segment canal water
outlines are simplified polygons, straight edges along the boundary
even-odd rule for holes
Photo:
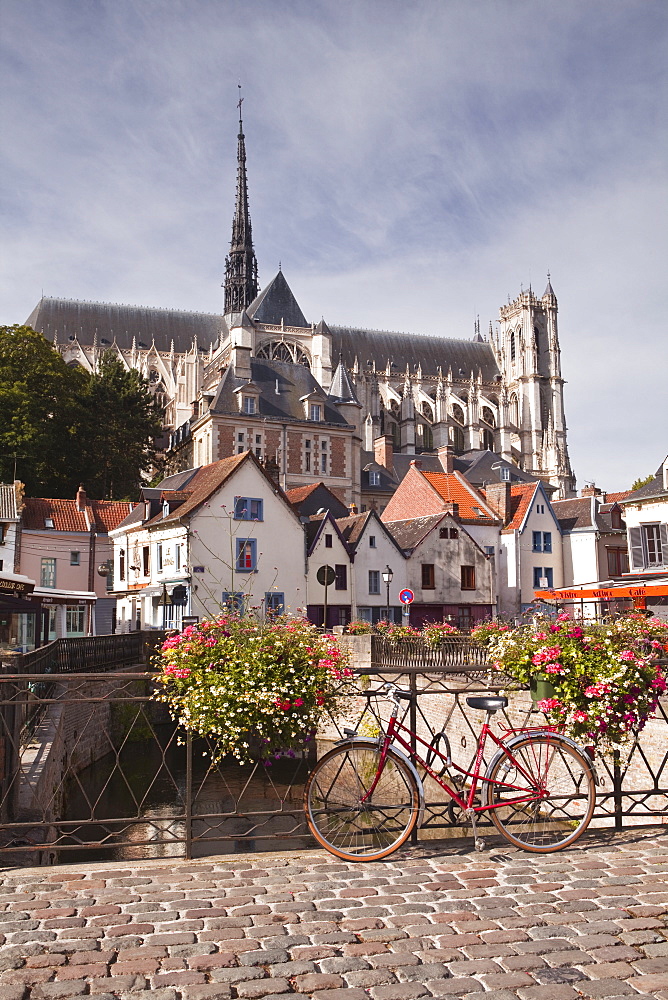
[[[69,847],[59,852],[59,861],[71,863],[90,860],[123,860],[183,856],[186,825],[186,748],[177,744],[172,725],[155,726],[156,739],[126,744],[118,753],[109,753],[69,779],[65,796],[64,824],[59,828],[59,843]],[[305,761],[284,757],[270,765],[243,766],[227,760],[213,768],[204,743],[193,743],[192,813],[193,819],[193,856],[274,850],[301,850],[315,846],[304,823],[302,807],[303,789],[310,767]]]

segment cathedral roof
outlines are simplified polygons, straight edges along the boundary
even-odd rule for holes
[[[484,381],[493,382],[499,371],[491,346],[488,342],[452,339],[442,337],[378,331],[347,327],[331,326],[333,356],[340,354],[346,367],[352,368],[356,358],[363,369],[374,362],[377,370],[384,371],[390,361],[393,365],[393,371],[398,375],[406,371],[407,364],[412,372],[419,361],[424,377],[437,377],[441,368],[445,376],[451,366],[454,380],[469,379],[472,373],[476,378],[480,369]]]
[[[306,328],[311,326],[306,320],[281,270],[280,269],[271,282],[267,285],[247,308],[248,315],[257,322],[272,325],[282,325]]]
[[[169,352],[173,343],[176,353],[185,353],[191,349],[195,337],[200,348],[207,349],[227,331],[221,315],[118,304],[51,298],[42,298],[25,323],[44,335],[52,343],[56,337],[60,346],[77,339],[81,345],[92,345],[96,335],[98,345],[102,350],[109,347],[115,342],[123,350],[131,349],[135,340],[137,348],[148,349],[153,342],[158,351]]]
[[[321,399],[324,412],[324,422],[344,426],[348,424],[337,408],[327,398],[309,369],[300,364],[251,358],[251,380],[259,391],[258,416],[293,421],[306,421],[302,399],[316,392]],[[236,377],[231,366],[225,372],[219,384],[216,394],[209,411],[220,414],[239,414],[239,405],[234,391],[249,383],[246,377]]]

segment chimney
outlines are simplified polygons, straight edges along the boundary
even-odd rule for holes
[[[84,485],[80,485],[76,495],[76,508],[78,512],[84,512],[86,508],[87,502],[87,497],[86,492],[83,486]]]
[[[458,519],[459,517],[459,504],[455,502],[446,502],[443,508],[446,513],[450,514],[453,518]]]
[[[601,495],[601,491],[593,482],[583,488],[581,491],[581,497],[592,497]]]
[[[452,474],[454,470],[454,456],[453,451],[450,445],[445,445],[438,449],[437,455],[444,472],[448,474]]]
[[[251,366],[251,348],[237,344],[232,348],[231,357],[231,363],[236,377],[240,378],[251,379],[252,375]]]
[[[356,504],[352,503],[348,506],[349,512],[349,516],[353,516],[357,514],[357,508]]]
[[[411,467],[415,467],[417,469],[421,469],[422,467],[422,461],[418,459],[414,459],[416,460],[411,460],[410,465]]]
[[[374,456],[375,460],[378,464],[391,471],[393,467],[393,439],[391,435],[384,435],[374,439],[373,445],[374,447]]]
[[[511,486],[510,482],[494,482],[487,485],[485,489],[485,494],[488,505],[499,517],[504,525],[510,521],[511,509]]]

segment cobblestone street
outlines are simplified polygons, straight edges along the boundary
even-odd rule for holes
[[[476,855],[469,840],[409,848],[383,863],[343,863],[324,852],[229,855],[189,862],[175,860],[67,865],[56,868],[3,869],[0,877],[0,1000],[59,1000],[88,994],[102,1000],[133,998],[149,988],[155,1000],[196,1000],[300,996],[323,1000],[411,1000],[422,997],[548,1000],[645,996],[668,1000],[668,830],[592,834],[570,851],[540,857],[497,844]]]

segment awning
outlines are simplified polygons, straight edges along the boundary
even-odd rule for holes
[[[643,584],[598,585],[592,584],[581,587],[554,589],[544,589],[533,591],[536,599],[559,601],[572,601],[576,600],[593,601],[608,601],[618,599],[641,599],[657,596],[668,596],[668,580],[662,580]]]
[[[32,592],[35,587],[35,581],[28,577],[23,575],[5,572],[0,575],[0,595],[26,595]]]

